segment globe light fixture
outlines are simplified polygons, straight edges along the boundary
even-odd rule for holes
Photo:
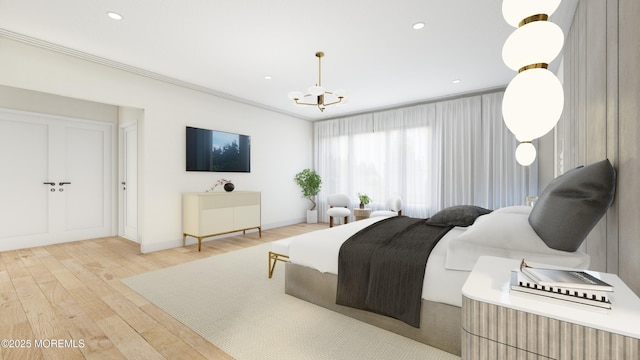
[[[554,128],[562,113],[564,102],[564,95],[562,84],[552,72],[543,68],[534,68],[520,73],[510,82],[503,96],[502,111],[505,124],[517,139],[530,141],[543,136]]]
[[[562,49],[564,40],[564,35],[561,28],[556,24],[546,21],[535,21],[517,29],[508,37],[503,47],[502,56],[504,63],[513,70],[518,71],[524,67],[531,64],[549,64],[552,60],[556,58]]]
[[[520,26],[522,21],[534,15],[542,15],[551,16],[559,6],[561,0],[504,0],[502,4],[502,10],[503,16],[508,24],[516,28]]]
[[[518,163],[523,166],[528,166],[532,164],[535,160],[537,151],[536,151],[535,147],[530,141],[525,141],[520,143],[516,149],[515,156]]]
[[[316,85],[308,88],[306,93],[299,91],[293,91],[288,94],[288,97],[298,105],[305,105],[316,106],[322,112],[328,106],[346,102],[346,91],[342,90],[328,91],[324,89],[321,84],[321,59],[325,54],[322,52],[318,52],[314,55],[318,58],[318,81]]]
[[[503,60],[508,67],[518,72],[505,91],[502,106],[504,122],[520,143],[516,151],[516,159],[523,167],[532,164],[536,157],[536,150],[532,141],[546,134],[554,128],[561,116],[564,104],[564,94],[562,85],[555,75],[547,67],[558,55],[563,47],[564,35],[559,26],[547,21],[560,4],[560,0],[504,0],[502,6],[503,15],[507,23],[517,28],[506,40],[502,52]]]

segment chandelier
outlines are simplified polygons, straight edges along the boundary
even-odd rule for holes
[[[323,88],[321,84],[321,59],[325,54],[322,52],[316,52],[315,56],[318,58],[318,81],[316,85],[308,88],[306,93],[298,91],[293,91],[288,94],[289,99],[293,100],[297,105],[306,105],[315,106],[319,108],[321,112],[328,106],[345,102],[346,91],[342,90],[328,91]]]
[[[503,15],[507,23],[517,28],[505,42],[502,53],[503,60],[508,67],[518,72],[506,88],[503,100],[502,109],[504,122],[520,143],[516,151],[516,160],[523,166],[529,166],[536,159],[536,150],[532,141],[544,135],[554,128],[562,113],[564,102],[564,94],[562,85],[556,76],[547,69],[549,63],[561,52],[565,36],[559,26],[548,21],[548,17],[556,10],[561,0],[504,0],[502,7]]]

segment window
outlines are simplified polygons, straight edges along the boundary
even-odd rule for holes
[[[319,199],[320,216],[326,214],[326,196],[332,193],[345,193],[353,199],[353,206],[357,204],[357,193],[367,193],[374,201],[367,206],[375,210],[384,208],[386,199],[392,196],[402,196],[404,203],[403,213],[409,216],[425,218],[448,206],[467,204],[493,208],[523,203],[525,197],[536,193],[537,182],[531,180],[536,173],[517,164],[514,157],[516,140],[503,123],[501,116],[501,101],[503,92],[483,95],[319,122],[315,124],[315,145],[316,169],[323,179],[323,187]]]

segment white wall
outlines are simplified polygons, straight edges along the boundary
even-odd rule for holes
[[[0,85],[4,85],[68,97],[144,110],[144,117],[139,124],[140,140],[139,187],[140,197],[138,226],[142,253],[180,246],[182,241],[181,192],[202,192],[220,178],[230,178],[239,190],[262,191],[262,222],[265,229],[303,221],[308,204],[293,181],[294,174],[312,164],[312,124],[304,120],[265,110],[163,82],[27,44],[0,37]],[[186,125],[246,134],[252,136],[252,173],[186,173],[185,168],[185,129]]]

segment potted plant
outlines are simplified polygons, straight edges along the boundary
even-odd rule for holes
[[[360,203],[359,205],[360,209],[364,209],[365,205],[369,204],[371,201],[370,197],[366,194],[363,194],[359,193],[357,194],[360,201]]]
[[[309,169],[305,169],[294,176],[294,180],[298,185],[301,189],[302,193],[302,197],[306,198],[310,200],[312,204],[312,208],[307,211],[307,223],[317,223],[317,213],[316,206],[315,197],[319,192],[322,184],[321,177],[313,170]]]

